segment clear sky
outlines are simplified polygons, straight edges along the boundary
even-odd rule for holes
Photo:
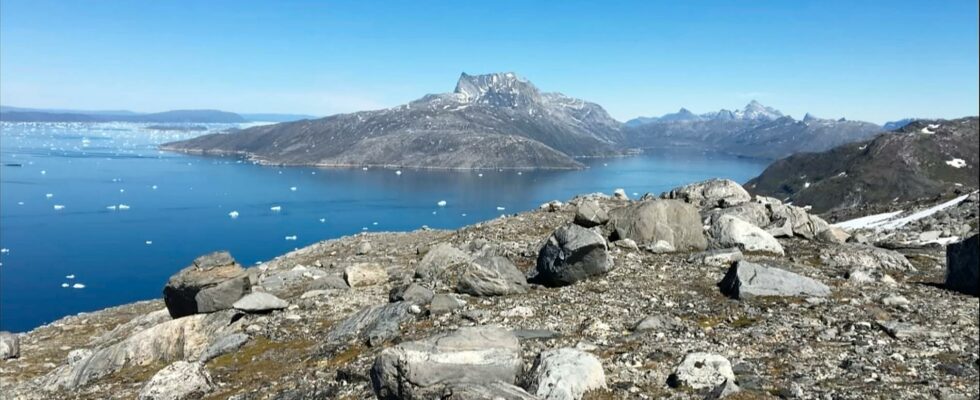
[[[480,1],[354,1],[332,2],[270,1],[84,1],[0,0],[0,104],[26,107],[158,111],[181,108],[214,108],[240,112],[277,112],[322,115],[398,105],[428,93],[452,91],[459,73],[515,71],[546,91],[556,91],[602,104],[617,119],[672,112],[683,106],[698,112],[740,107],[753,98],[800,118],[808,111],[822,117],[842,117],[880,122],[905,117],[955,117],[978,114],[978,8],[976,0],[902,1]]]

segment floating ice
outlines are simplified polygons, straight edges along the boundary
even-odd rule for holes
[[[523,172],[519,171],[518,170],[517,175],[522,175],[522,173]]]
[[[121,193],[124,193],[125,191],[125,189],[119,189],[120,194]]]
[[[2,248],[1,250],[0,248],[0,253],[5,254],[10,252],[10,249],[8,248]]]
[[[46,170],[42,170],[39,172],[43,175],[47,174],[46,173]]]
[[[47,198],[52,198],[54,195],[52,193],[48,193],[44,196]]]
[[[325,223],[326,221],[326,219],[324,218],[320,218],[319,220],[321,223]]]
[[[298,188],[296,186],[292,186],[291,188],[290,186],[290,191],[295,191],[293,192],[297,191]]]
[[[119,210],[129,210],[130,208],[130,206],[125,204],[119,204],[118,207]]]
[[[155,190],[159,187],[156,185],[152,185],[151,188],[153,190]]]
[[[965,160],[958,158],[954,158],[951,160],[946,161],[946,164],[954,168],[958,169],[967,166]]]
[[[228,213],[229,217],[234,218],[238,218],[240,214],[239,213],[238,211],[232,211]]]
[[[72,285],[72,288],[77,289],[83,289],[86,287],[85,284],[80,283],[76,283]]]
[[[23,201],[18,201],[17,205],[21,206],[25,204]]]
[[[61,210],[65,208],[65,206],[63,205],[57,204],[53,206],[54,210]]]
[[[401,175],[402,173],[402,171],[398,170],[396,170],[395,173],[397,175]]]
[[[152,245],[153,241],[151,240],[146,240],[145,243],[147,245]]]
[[[110,205],[106,207],[106,209],[115,211],[116,209],[117,211],[117,206],[115,205]]]
[[[483,177],[483,173],[478,173],[478,177]]]
[[[362,169],[363,171],[367,171],[368,169],[368,167],[363,167]]]
[[[499,211],[504,211],[505,209],[505,207],[499,206],[498,206],[495,208]]]
[[[378,222],[373,222],[372,225],[377,226],[378,224]]]
[[[68,274],[70,275],[66,275],[65,278],[71,280],[71,279],[75,279],[75,275],[73,274]]]
[[[62,283],[61,286],[63,288],[68,288],[70,285],[67,283]]]
[[[291,235],[289,236],[285,236],[285,240],[289,241],[293,241],[297,240],[297,236],[295,235]]]
[[[276,205],[278,206],[274,206],[270,207],[270,210],[274,212],[280,212],[282,208],[281,207],[281,206]]]
[[[441,207],[445,207],[447,204],[447,202],[445,200],[441,200],[437,202],[437,206]]]

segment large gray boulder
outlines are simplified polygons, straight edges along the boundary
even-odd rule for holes
[[[404,301],[414,304],[422,305],[429,304],[432,300],[434,295],[433,291],[416,283],[409,283],[409,284],[396,287],[389,291],[389,301],[392,302]]]
[[[599,233],[573,224],[569,224],[559,228],[553,232],[539,252],[535,269],[529,271],[529,281],[547,286],[564,286],[592,276],[604,274],[611,270],[614,264],[608,252],[608,248],[605,240]]]
[[[472,256],[447,243],[440,243],[431,247],[419,263],[415,272],[415,277],[425,281],[430,281],[439,280],[447,274],[453,274],[455,267],[472,260]]]
[[[200,357],[200,362],[204,363],[227,353],[237,350],[249,341],[250,337],[246,334],[241,332],[237,332],[217,338],[211,343],[207,347]]]
[[[711,179],[694,183],[679,187],[672,190],[661,195],[662,199],[676,199],[684,201],[700,208],[727,207],[745,203],[751,200],[750,194],[740,185],[736,182],[726,179]]]
[[[346,267],[344,271],[344,278],[350,287],[357,287],[370,286],[387,282],[388,278],[388,274],[384,267],[376,263],[358,263]]]
[[[592,354],[572,348],[561,348],[553,350],[547,350],[539,354],[529,374],[528,389],[531,393],[545,400],[580,400],[586,392],[606,387],[605,376],[600,360]]]
[[[0,334],[0,361],[12,358],[16,358],[20,356],[20,346],[19,337],[15,334],[3,330]]]
[[[702,212],[709,224],[713,223],[719,218],[724,215],[732,215],[752,224],[759,227],[766,227],[771,224],[769,208],[765,205],[758,202],[747,202],[732,207],[724,208],[717,208]]]
[[[980,247],[977,234],[960,242],[949,244],[947,247],[947,266],[945,280],[945,286],[949,289],[976,296],[980,295],[980,259],[978,259],[978,247]]]
[[[712,223],[710,232],[714,248],[725,248],[736,247],[746,252],[765,253],[780,255],[784,255],[784,251],[780,243],[771,235],[762,229],[750,223],[731,215],[723,215]]]
[[[609,215],[603,206],[595,199],[585,199],[577,206],[574,222],[579,225],[588,228],[605,224],[609,219]]]
[[[672,387],[687,387],[695,389],[713,388],[727,381],[735,381],[735,376],[730,361],[721,355],[703,352],[688,353],[668,378],[668,385]]]
[[[492,326],[461,327],[457,330],[418,341],[402,343],[384,350],[376,359],[371,370],[372,386],[378,398],[384,400],[405,400],[439,398],[447,386],[464,385],[488,385],[498,382],[514,384],[522,369],[521,347],[518,338],[510,331]]]
[[[539,400],[541,399],[528,393],[523,389],[515,385],[501,382],[491,382],[482,384],[464,383],[449,385],[444,395],[441,399],[446,400]]]
[[[612,229],[615,236],[620,239],[632,239],[641,247],[653,246],[662,241],[671,246],[676,251],[697,251],[704,250],[707,246],[700,217],[696,208],[689,204],[676,200],[650,200],[637,203],[610,211],[610,220],[608,224]]]
[[[825,246],[821,250],[820,259],[823,264],[829,267],[846,271],[858,270],[865,271],[915,271],[914,267],[904,255],[898,252],[869,245],[853,243]]]
[[[208,313],[232,308],[234,302],[251,291],[251,284],[247,273],[231,256],[228,252],[221,251],[201,256],[194,260],[192,264],[172,276],[168,281],[163,290],[164,301],[171,316],[177,318],[199,313]]]
[[[269,293],[261,292],[257,292],[246,295],[233,304],[234,309],[252,313],[260,313],[284,309],[290,306],[288,302]]]
[[[400,335],[401,329],[401,324],[414,318],[410,311],[412,304],[403,301],[381,305],[365,307],[342,322],[328,334],[328,341],[344,341],[357,340],[373,346],[379,345]]]
[[[460,277],[457,288],[457,292],[478,296],[499,296],[526,293],[528,285],[525,276],[508,258],[498,256],[479,258],[467,264]]]
[[[737,262],[731,266],[722,281],[718,284],[723,294],[736,299],[747,299],[755,297],[776,296],[800,296],[823,297],[830,295],[830,288],[822,283],[810,278],[777,268],[765,266],[743,260]]]
[[[184,361],[177,361],[160,370],[143,386],[138,395],[138,400],[181,400],[200,399],[210,392],[214,387],[210,376],[201,363],[192,363]]]
[[[765,228],[775,237],[791,237],[796,236],[811,240],[817,238],[819,234],[830,227],[828,223],[819,217],[808,213],[806,209],[799,207],[773,202],[766,204],[770,211],[770,225]]]

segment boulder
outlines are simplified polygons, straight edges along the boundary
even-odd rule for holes
[[[810,278],[777,268],[765,266],[743,260],[737,262],[731,266],[723,279],[718,284],[723,294],[736,299],[746,299],[755,297],[774,296],[800,296],[823,297],[830,295],[830,288],[822,283]]]
[[[177,361],[160,370],[150,378],[137,395],[139,400],[173,400],[200,399],[213,390],[213,384],[210,376],[201,363],[191,363],[184,361]]]
[[[429,304],[432,300],[434,295],[433,291],[416,283],[411,283],[409,284],[393,288],[389,293],[389,301],[392,302],[403,301],[415,304],[422,305]]]
[[[688,262],[695,262],[712,266],[729,266],[734,262],[745,259],[743,253],[737,248],[721,248],[693,254],[688,258]]]
[[[609,219],[609,215],[603,206],[596,199],[588,199],[583,201],[578,205],[574,219],[574,223],[587,228],[605,224]]]
[[[222,355],[236,350],[244,345],[250,338],[246,333],[237,332],[220,337],[212,342],[205,350],[200,357],[200,362],[204,363]]]
[[[310,290],[349,290],[350,288],[345,279],[337,275],[328,275],[313,280],[306,286]]]
[[[766,205],[756,202],[749,202],[726,208],[717,208],[709,210],[703,213],[709,225],[713,223],[719,218],[724,215],[732,215],[752,224],[759,227],[768,227],[771,223],[770,216],[770,212]]]
[[[895,251],[879,248],[874,246],[854,243],[849,243],[841,245],[827,246],[821,249],[820,259],[823,264],[829,267],[846,271],[856,270],[871,271],[882,270],[905,271],[915,271],[914,267],[903,254]]]
[[[700,208],[728,207],[748,202],[752,199],[748,192],[740,185],[732,180],[724,179],[711,179],[704,181],[690,184],[680,187],[674,189],[661,195],[662,199],[676,199],[681,200]]]
[[[288,302],[277,297],[269,293],[261,292],[253,292],[243,297],[234,303],[233,307],[238,310],[253,313],[260,313],[284,309],[289,306]]]
[[[3,330],[0,334],[0,360],[4,360],[14,358],[18,358],[20,355],[20,344],[19,337],[15,334]]]
[[[529,271],[529,281],[547,286],[564,286],[592,276],[604,274],[611,270],[614,265],[608,252],[608,248],[605,240],[602,236],[594,231],[573,224],[569,224],[559,228],[553,232],[539,252],[535,269]]]
[[[358,244],[356,251],[356,255],[365,255],[369,254],[372,250],[372,246],[370,242],[366,241],[363,241]]]
[[[415,273],[416,278],[426,281],[440,280],[447,272],[452,270],[452,267],[472,260],[471,256],[464,252],[447,243],[440,243],[431,247],[419,263]]]
[[[688,387],[694,389],[714,388],[726,381],[735,381],[735,376],[730,361],[721,355],[702,352],[688,353],[668,378],[668,385],[675,388],[682,387]]]
[[[605,376],[600,360],[592,354],[572,348],[561,348],[553,350],[547,350],[539,354],[529,374],[528,390],[542,399],[547,400],[580,400],[586,392],[606,387]]]
[[[344,278],[350,287],[357,287],[370,286],[387,282],[388,278],[387,272],[381,265],[374,263],[358,263],[345,268],[344,273]]]
[[[457,291],[475,296],[495,296],[526,293],[528,285],[525,276],[508,258],[497,256],[492,257],[481,257],[467,264],[458,282]]]
[[[344,320],[327,335],[329,341],[347,341],[356,339],[372,346],[379,345],[389,340],[396,338],[400,333],[401,324],[413,319],[410,309],[412,304],[405,302],[398,302],[375,306],[366,307]]]
[[[531,395],[521,388],[512,384],[500,382],[492,382],[483,384],[463,383],[450,385],[441,398],[444,400],[540,400],[539,397]]]
[[[978,261],[978,247],[980,247],[977,234],[976,234],[960,242],[954,243],[948,245],[946,254],[947,262],[945,281],[946,288],[980,297],[980,261]]]
[[[818,216],[810,215],[804,208],[788,205],[771,203],[766,205],[770,211],[771,224],[765,228],[775,237],[789,237],[796,236],[808,239],[814,239],[824,230],[828,229],[830,225]]]
[[[438,315],[449,314],[456,310],[462,308],[465,303],[453,296],[448,294],[435,294],[429,306],[429,311],[431,315]]]
[[[677,200],[651,200],[637,203],[610,211],[610,219],[608,224],[612,229],[614,236],[620,239],[628,238],[633,240],[642,247],[655,244],[659,241],[666,241],[678,251],[704,250],[707,246],[699,214],[693,206]]]
[[[720,248],[736,247],[744,251],[766,253],[778,255],[784,255],[784,251],[780,243],[770,234],[758,227],[731,215],[723,215],[713,222],[710,231],[713,247]]]
[[[372,386],[378,398],[384,400],[405,400],[439,398],[442,394],[446,385],[487,385],[497,383],[514,384],[522,369],[521,349],[517,337],[507,330],[492,326],[461,327],[455,331],[412,342],[407,342],[385,349],[376,359],[371,370]]]
[[[246,272],[231,256],[228,252],[216,252],[199,257],[189,266],[178,272],[169,279],[163,290],[164,301],[171,316],[176,318],[199,313],[208,313],[231,308],[233,303],[251,291],[251,284]]]
[[[836,244],[845,244],[850,238],[852,236],[842,229],[835,226],[829,226],[828,228],[818,233],[817,239],[822,242]]]

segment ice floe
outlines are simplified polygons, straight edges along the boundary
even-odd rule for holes
[[[441,200],[437,202],[437,206],[441,207],[445,207],[447,204],[447,202],[445,200]]]
[[[53,204],[53,209],[56,210],[62,210],[66,207],[64,205],[56,204],[54,206]]]
[[[84,284],[80,283],[76,283],[72,285],[72,288],[77,289],[83,289],[87,286]]]
[[[274,206],[270,207],[270,210],[274,212],[280,212],[282,209],[282,207],[277,205],[278,206]]]
[[[958,158],[954,158],[952,159],[945,162],[945,163],[950,166],[958,169],[967,166],[965,160]]]
[[[239,213],[238,211],[232,211],[228,213],[229,217],[234,218],[238,218],[240,214]]]
[[[297,240],[297,235],[288,235],[290,236],[285,236],[285,240],[289,241],[293,241]]]

